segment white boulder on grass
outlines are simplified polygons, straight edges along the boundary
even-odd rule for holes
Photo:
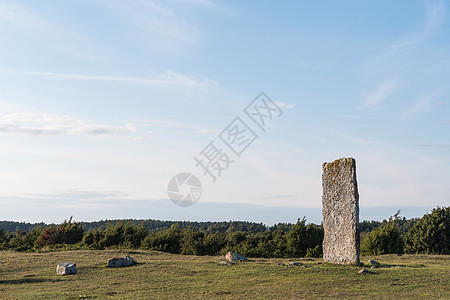
[[[228,252],[225,257],[227,261],[232,262],[247,261],[249,260],[245,257],[239,254],[232,252]]]
[[[126,256],[122,258],[111,258],[107,263],[108,267],[127,267],[132,266],[136,264],[136,261],[130,256]]]
[[[56,269],[57,275],[62,275],[77,274],[76,264],[74,263],[69,262],[66,262],[58,264]]]

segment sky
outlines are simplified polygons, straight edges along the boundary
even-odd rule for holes
[[[356,158],[361,219],[383,220],[401,210],[401,216],[420,217],[434,207],[450,205],[450,38],[449,3],[444,1],[235,1],[202,0],[130,1],[99,0],[55,1],[0,1],[0,220],[59,223],[72,216],[79,221],[123,218],[212,221],[244,220],[264,223],[293,222],[305,216],[309,222],[321,223],[322,164],[343,157]],[[179,173],[193,174],[201,183],[201,196],[193,206],[179,207],[169,200],[168,184]],[[195,159],[211,157],[214,149],[222,170],[202,168]],[[230,139],[233,128],[246,131],[238,139],[242,151],[233,152]],[[260,115],[245,114],[259,103]],[[263,119],[264,127],[257,125]]]

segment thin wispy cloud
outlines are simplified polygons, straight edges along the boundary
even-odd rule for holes
[[[38,45],[44,40],[46,49],[55,49],[71,56],[84,60],[95,60],[101,57],[95,53],[98,48],[96,42],[81,32],[69,28],[63,24],[58,19],[51,16],[43,16],[35,12],[28,7],[17,2],[8,2],[0,2],[0,30],[1,38],[9,44],[20,36],[19,41],[26,41],[30,44],[36,44],[35,50],[42,48]]]
[[[25,113],[0,114],[0,135],[19,136],[46,136],[69,135],[102,136],[121,136],[130,137],[137,140],[145,140],[146,136],[158,133],[163,133],[165,128],[177,128],[200,134],[214,133],[217,130],[211,129],[208,125],[166,120],[133,119],[122,125],[116,125],[104,124],[89,120],[78,119],[67,115],[49,114]]]
[[[425,16],[423,21],[421,21],[418,28],[402,36],[395,40],[386,47],[377,55],[371,59],[366,63],[365,70],[370,73],[377,72],[381,70],[390,70],[407,65],[415,65],[412,55],[419,45],[423,44],[428,40],[441,28],[445,18],[445,7],[442,1],[437,1],[435,2],[426,2]]]
[[[305,195],[297,194],[279,194],[277,195],[269,195],[261,196],[258,198],[263,199],[275,199],[292,198],[299,198]]]
[[[295,104],[278,101],[275,101],[275,104],[281,108],[288,109],[293,109],[295,108]]]
[[[432,148],[450,148],[450,144],[420,144],[416,145],[417,147]]]
[[[418,100],[403,113],[402,117],[403,119],[407,119],[413,116],[414,115],[425,112],[429,110],[430,110],[433,105],[437,100],[439,98],[444,94],[440,91],[436,91],[438,92],[430,93],[422,97]]]
[[[171,71],[166,71],[151,77],[137,77],[119,76],[97,75],[78,74],[70,73],[62,73],[39,71],[17,71],[17,73],[28,75],[33,75],[41,77],[45,79],[81,80],[104,81],[110,81],[128,83],[148,84],[155,85],[174,85],[188,87],[200,87],[204,88],[218,85],[216,81],[206,78],[202,78],[195,76],[189,76]]]
[[[328,69],[330,68],[330,64],[328,62],[322,61],[324,62],[316,63],[310,63],[302,62],[300,63],[302,67],[302,68],[310,70],[317,70]]]
[[[423,12],[424,16],[410,32],[405,34],[390,42],[375,55],[366,61],[362,67],[362,76],[365,86],[363,90],[363,100],[366,107],[371,108],[376,108],[382,105],[382,103],[394,94],[398,95],[399,102],[407,102],[402,100],[405,96],[405,89],[400,89],[400,82],[402,87],[407,87],[413,85],[418,88],[417,83],[412,81],[425,69],[435,68],[435,60],[431,59],[430,54],[446,57],[445,54],[440,55],[441,49],[428,43],[429,40],[434,37],[443,26],[445,18],[445,4],[441,1],[429,1],[425,3]],[[403,117],[407,117],[420,111],[426,108],[426,101],[414,103],[414,107],[408,107],[406,112],[403,113]],[[373,82],[376,82],[375,87]]]
[[[394,93],[397,87],[397,83],[393,80],[389,80],[387,81],[381,82],[375,89],[370,92],[369,92],[364,95],[365,105],[368,107],[373,107],[371,108],[377,107],[386,99]]]
[[[177,128],[187,128],[191,129],[200,130],[207,129],[204,127],[208,127],[208,125],[195,123],[183,122],[184,121],[162,120],[149,119],[141,118],[135,118],[133,119],[129,119],[128,121],[132,123],[134,126],[139,127],[158,127],[162,128],[166,127]]]
[[[76,190],[72,191],[66,191],[51,193],[33,193],[21,194],[22,197],[38,199],[46,199],[59,200],[63,199],[74,200],[78,200],[101,199],[124,199],[130,196],[128,194],[120,191],[89,191]]]
[[[142,199],[136,198],[136,195],[124,192],[114,191],[95,191],[76,190],[72,191],[65,191],[50,193],[23,193],[11,196],[6,196],[0,197],[0,201],[3,200],[26,201],[29,203],[39,203],[40,205],[47,204],[57,207],[66,208],[88,208],[92,209],[99,208],[106,209],[104,208],[122,207],[128,202],[132,201],[136,202],[143,201],[150,201],[146,198]]]
[[[133,119],[127,120],[132,123],[134,127],[139,128],[147,127],[152,128],[157,128],[161,129],[168,128],[172,128],[187,129],[194,133],[201,134],[212,134],[220,132],[218,129],[213,128],[209,125],[204,124],[192,123],[179,121],[165,120],[160,120],[148,119],[136,118],[138,119]]]
[[[135,1],[131,2],[115,1],[108,1],[104,3],[115,10],[122,20],[132,28],[135,33],[130,37],[144,42],[152,49],[158,48],[161,51],[184,51],[196,45],[204,38],[204,34],[200,26],[196,23],[194,18],[189,18],[189,14],[184,11],[178,11],[177,6],[173,5],[169,2],[145,1]],[[197,6],[208,7],[209,1],[185,1],[185,4],[189,4]],[[137,30],[141,34],[136,34]]]
[[[0,134],[7,135],[17,135],[21,136],[32,135],[38,136],[39,135],[121,135],[136,131],[132,124],[127,124],[123,126],[112,126],[112,125],[96,123],[91,121],[83,120],[64,115],[27,113],[14,113],[12,114],[0,115]]]
[[[214,1],[208,0],[176,0],[176,2],[191,4],[195,5],[208,6],[206,7],[212,6],[216,4]]]
[[[196,131],[196,133],[203,134],[214,134],[219,133],[219,130],[213,129],[204,129]]]
[[[444,21],[445,17],[445,4],[441,1],[429,1],[425,3],[426,9],[426,16],[421,28],[402,37],[396,42],[388,48],[388,51],[403,51],[407,50],[424,42],[434,34],[442,25]]]

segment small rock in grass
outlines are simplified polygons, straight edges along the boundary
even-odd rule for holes
[[[286,265],[289,267],[299,266],[303,266],[303,263],[297,262],[294,262],[285,264]]]
[[[220,260],[219,265],[231,265],[233,264],[227,261],[221,261]]]
[[[57,275],[62,275],[77,274],[76,264],[74,263],[69,262],[66,262],[58,264],[56,269]]]
[[[107,265],[109,267],[127,267],[132,266],[136,264],[136,261],[130,256],[126,256],[122,258],[110,258],[112,259],[108,260]]]
[[[245,257],[239,254],[232,252],[228,252],[225,257],[226,260],[230,262],[238,262],[243,261],[247,261],[249,260]]]

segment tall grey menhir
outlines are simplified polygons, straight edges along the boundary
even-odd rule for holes
[[[322,186],[323,186],[322,207],[324,233],[323,248],[323,258],[325,262],[340,264],[350,264],[359,265],[360,242],[359,237],[359,198],[356,175],[356,161],[352,158],[342,158],[330,163],[323,163]]]

